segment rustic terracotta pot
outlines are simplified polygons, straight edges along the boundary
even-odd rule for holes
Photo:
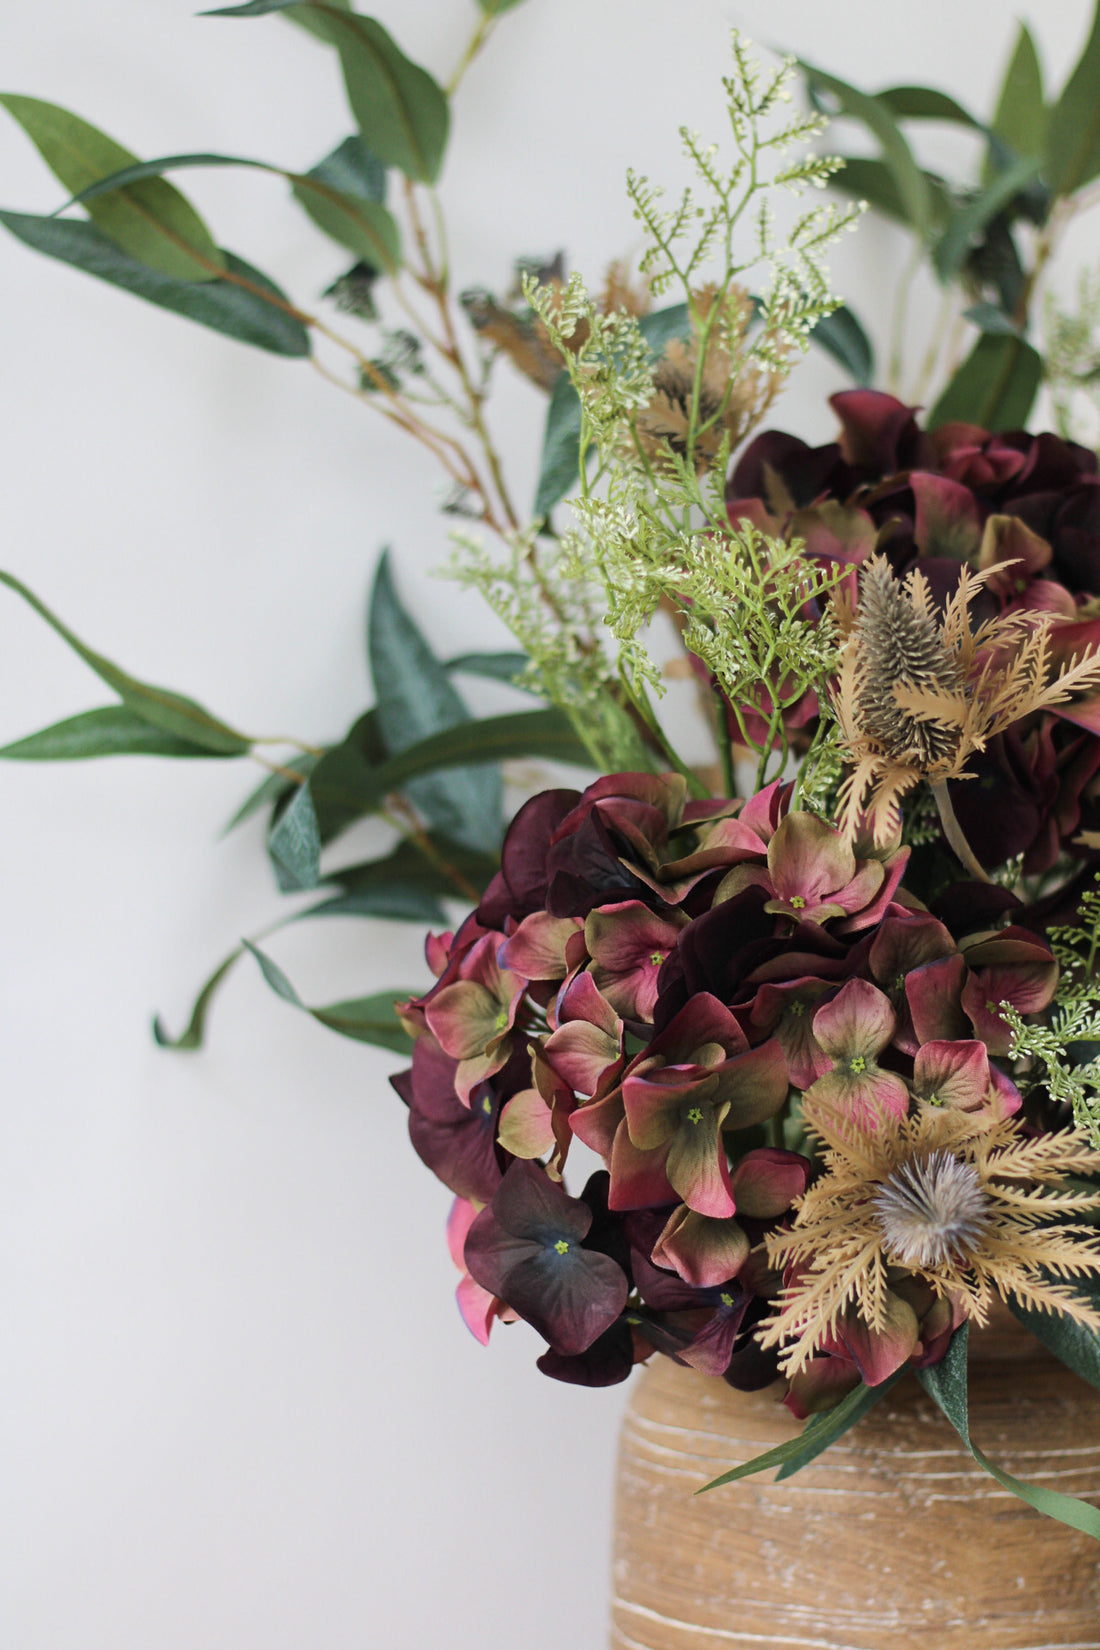
[[[773,1486],[767,1474],[695,1497],[696,1487],[801,1430],[780,1403],[781,1389],[746,1395],[659,1356],[639,1375],[624,1423],[617,1486],[611,1650],[729,1650],[733,1646],[813,1650],[1100,1650],[1100,1543],[1036,1513],[981,1472],[914,1377],[905,1377],[858,1426],[795,1477]],[[970,1435],[992,1460],[1023,1479],[1100,1503],[1100,1392],[1082,1382],[1010,1321],[971,1339]]]

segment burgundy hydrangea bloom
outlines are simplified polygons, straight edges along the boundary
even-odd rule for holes
[[[758,1339],[789,1282],[767,1260],[820,1173],[801,1132],[801,1110],[855,1132],[944,1110],[983,1130],[1038,1102],[1016,1089],[1001,1001],[1029,1017],[1047,1012],[1058,969],[1046,938],[1023,925],[1020,901],[995,884],[956,883],[929,912],[906,891],[907,854],[847,846],[834,826],[792,808],[790,787],[776,783],[748,801],[689,804],[679,776],[607,775],[584,793],[554,792],[533,799],[515,818],[492,896],[455,933],[428,937],[433,986],[400,1010],[416,1041],[411,1068],[397,1077],[416,1151],[458,1198],[449,1227],[463,1317],[482,1342],[495,1322],[526,1321],[549,1343],[537,1361],[544,1373],[573,1384],[606,1385],[626,1378],[635,1362],[659,1352],[748,1390],[777,1379],[779,1352]],[[787,1403],[800,1416],[831,1405],[853,1387],[941,1357],[960,1311],[900,1268],[890,1270],[885,1317],[874,1332],[848,1311],[789,1386]],[[574,1142],[595,1150],[605,1166],[574,1196]],[[857,422],[844,464],[867,452],[871,429]],[[997,447],[969,455],[1005,475],[1011,467]],[[889,440],[908,451],[914,431],[900,419]]]
[[[810,557],[854,570],[876,552],[885,556],[900,579],[917,565],[940,601],[952,594],[963,566],[991,574],[972,606],[977,621],[1015,610],[1051,616],[1053,665],[1100,643],[1100,478],[1095,453],[1051,434],[994,433],[961,422],[922,432],[914,409],[879,391],[853,390],[830,399],[842,427],[837,441],[815,448],[784,432],[766,431],[749,444],[733,470],[726,490],[729,517],[775,534],[802,539]],[[1063,852],[1095,862],[1100,854],[1080,840],[1100,802],[1100,695],[1091,694],[1026,719],[999,736],[971,766],[976,778],[951,785],[951,796],[964,832],[987,868],[1023,854],[1026,874],[1048,871]],[[802,702],[786,716],[788,737],[798,749],[811,732],[817,706]],[[739,737],[731,712],[730,737]]]

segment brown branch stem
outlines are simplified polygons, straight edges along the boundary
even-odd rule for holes
[[[989,884],[992,880],[977,860],[959,824],[950,799],[946,779],[929,783],[938,811],[946,839],[962,865],[973,878]]]

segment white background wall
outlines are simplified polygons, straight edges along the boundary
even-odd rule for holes
[[[625,1388],[593,1393],[548,1382],[534,1369],[538,1338],[518,1325],[481,1350],[458,1321],[442,1228],[450,1198],[411,1153],[385,1056],[332,1036],[278,1002],[250,967],[229,981],[201,1055],[162,1054],[147,1031],[155,1009],[180,1026],[195,986],[216,959],[276,910],[257,827],[216,840],[252,776],[237,764],[120,762],[0,770],[2,1153],[0,1157],[0,1644],[10,1650],[595,1650],[605,1640],[611,1463]],[[379,546],[393,544],[401,583],[442,651],[501,640],[478,603],[425,576],[446,552],[431,461],[322,383],[307,367],[251,352],[31,254],[0,240],[1,557],[95,645],[138,674],[198,695],[239,727],[330,739],[364,706],[363,595]],[[512,255],[564,248],[589,275],[637,242],[621,184],[627,163],[675,183],[677,123],[718,134],[729,23],[868,85],[931,81],[987,111],[1018,12],[1033,20],[1051,74],[1061,80],[1087,29],[1088,0],[922,0],[531,0],[509,17],[462,89],[444,185],[459,283],[505,284]],[[3,86],[69,105],[144,155],[210,148],[308,166],[350,130],[331,58],[282,20],[199,21],[186,0],[7,0],[0,23]],[[343,265],[268,178],[192,173],[183,181],[223,240],[309,300]],[[292,929],[271,946],[310,1001],[425,981],[414,930],[349,922]],[[0,602],[0,742],[106,700],[104,690],[35,618],[5,594]],[[475,18],[471,0],[376,0],[374,10],[412,55],[446,76]],[[837,285],[883,339],[901,238],[870,225],[834,261]],[[19,130],[0,124],[0,204],[47,212],[61,196]],[[530,496],[543,403],[502,373],[501,426],[520,497]],[[832,428],[821,398],[842,382],[821,360],[798,375],[778,420],[822,440]],[[1074,243],[1096,257],[1092,225]]]

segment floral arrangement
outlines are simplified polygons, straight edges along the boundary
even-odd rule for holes
[[[322,1024],[411,1058],[395,1078],[415,1151],[455,1196],[447,1233],[464,1321],[483,1342],[496,1323],[523,1319],[546,1342],[539,1369],[567,1383],[609,1386],[658,1353],[747,1391],[778,1382],[804,1433],[726,1477],[813,1460],[911,1368],[956,1422],[970,1326],[983,1327],[996,1299],[1094,1385],[1100,1352],[1100,885],[1100,473],[1075,423],[1095,379],[1095,302],[1086,285],[1076,316],[1050,306],[1040,349],[1032,302],[1059,232],[1100,171],[1100,154],[1076,135],[1100,80],[1100,16],[1068,84],[1048,111],[1029,34],[1021,30],[994,116],[981,123],[942,94],[910,86],[872,97],[807,64],[764,71],[735,35],[725,150],[682,132],[696,182],[670,210],[647,178],[627,179],[645,249],[636,271],[614,264],[598,297],[559,261],[524,261],[514,294],[452,293],[436,193],[454,89],[510,4],[482,2],[470,48],[446,91],[349,5],[253,0],[230,15],[282,12],[337,55],[357,132],[311,169],[279,171],[316,227],[355,259],[326,292],[337,318],[311,313],[215,239],[167,175],[193,165],[260,165],[202,154],[142,162],[83,120],[31,97],[1,98],[88,218],[0,212],[0,223],[27,244],[248,344],[313,364],[433,453],[452,483],[453,577],[481,592],[519,651],[438,659],[381,561],[368,626],[377,700],[331,745],[253,740],[189,697],[141,682],[82,642],[13,575],[1,574],[117,693],[117,701],[9,745],[0,755],[26,761],[125,753],[258,759],[269,770],[236,819],[267,813],[267,849],[281,890],[322,892],[307,911],[429,923],[430,989],[311,1008]],[[908,225],[976,341],[965,356],[934,339],[917,405],[871,385],[874,354],[861,326],[831,292],[824,256],[860,211],[832,201],[780,217],[773,203],[811,188],[846,190]],[[527,520],[508,491],[487,414],[492,369],[507,359],[549,398],[537,495]],[[762,425],[791,368],[814,341],[857,381],[833,398],[839,438],[819,448]],[[987,138],[983,178],[960,186],[919,166],[901,128],[931,117],[980,130]],[[585,789],[538,789],[504,827],[500,761],[555,759],[599,774]],[[657,706],[670,676],[692,684],[714,759],[692,764]],[[506,681],[541,699],[541,708],[474,720],[451,679],[465,673]],[[322,856],[351,823],[374,813],[398,838],[383,858],[331,869]],[[211,975],[175,1048],[197,1048],[212,995],[237,956],[250,950],[278,994],[303,1006],[280,967],[250,939]],[[868,124],[882,158],[845,161],[813,149],[829,113]],[[1100,1537],[1096,1509],[997,1472],[1036,1507]],[[1055,391],[1059,434],[1024,429],[1041,381]],[[784,107],[799,72],[815,107],[791,118]]]

